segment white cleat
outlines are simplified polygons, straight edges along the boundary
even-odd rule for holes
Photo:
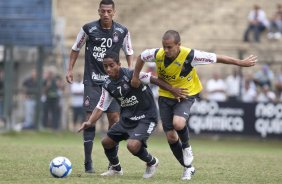
[[[150,166],[147,166],[145,172],[143,176],[143,178],[147,179],[152,177],[154,175],[159,164],[159,160],[155,157],[156,161],[156,163]]]
[[[108,171],[105,172],[100,175],[103,176],[114,176],[123,175],[123,170],[121,169],[120,171],[114,170],[112,166],[111,166]]]
[[[184,165],[187,166],[191,165],[194,157],[193,158],[192,147],[190,146],[187,148],[183,149],[183,157]]]
[[[192,174],[193,176],[195,172],[195,168],[193,166],[189,168],[184,167],[184,171],[183,174],[181,178],[183,180],[191,180]]]

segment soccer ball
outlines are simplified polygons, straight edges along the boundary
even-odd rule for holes
[[[50,163],[50,172],[53,177],[58,178],[62,178],[66,177],[71,174],[72,170],[72,164],[68,158],[61,156],[54,158]]]

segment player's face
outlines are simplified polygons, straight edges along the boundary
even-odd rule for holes
[[[103,66],[105,71],[109,76],[111,78],[117,79],[119,77],[120,63],[116,63],[112,58],[105,58],[103,61]]]
[[[107,5],[101,4],[100,8],[98,10],[99,15],[102,22],[102,24],[110,24],[112,21],[113,17],[115,13],[115,10],[114,10],[112,5]]]
[[[166,57],[173,59],[174,59],[178,56],[180,49],[180,43],[175,43],[174,39],[172,38],[167,38],[169,39],[164,39],[162,40],[163,48],[165,52]]]

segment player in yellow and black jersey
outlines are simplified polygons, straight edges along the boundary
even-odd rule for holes
[[[135,69],[131,83],[132,87],[137,87],[140,85],[139,74],[145,62],[155,62],[157,67],[157,72],[158,78],[160,78],[169,84],[173,87],[181,88],[187,96],[181,99],[177,98],[167,90],[159,89],[159,100],[158,100],[163,129],[165,133],[171,149],[175,157],[184,168],[184,170],[181,180],[190,180],[196,169],[192,166],[193,156],[192,149],[189,143],[189,134],[187,125],[187,121],[189,117],[191,107],[194,102],[203,88],[196,71],[195,65],[199,65],[217,63],[230,64],[245,67],[250,67],[255,65],[257,61],[256,57],[252,55],[242,60],[237,59],[223,55],[217,55],[214,53],[205,52],[193,49],[182,47],[179,33],[173,30],[169,30],[162,36],[162,48],[150,49],[144,50],[137,59]]]

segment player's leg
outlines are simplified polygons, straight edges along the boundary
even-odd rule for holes
[[[120,107],[118,103],[117,103],[115,99],[111,102],[111,103],[109,107],[108,108],[107,112],[107,116],[109,124],[108,125],[108,129],[110,129],[113,125],[114,124],[119,121],[120,113],[119,114],[120,110]],[[117,144],[115,147],[116,154],[118,154],[119,145]],[[108,170],[111,166],[111,163],[109,163],[108,168]]]
[[[93,143],[95,136],[95,130],[96,130],[95,126],[93,127],[88,128],[83,131],[84,149],[84,160],[85,172],[89,173],[93,173],[95,172],[92,164],[92,155]],[[88,120],[91,114],[91,112],[86,112],[86,120]]]
[[[145,172],[143,176],[143,178],[150,178],[155,174],[159,161],[158,159],[150,154],[146,148],[147,148],[146,142],[149,137],[155,129],[157,123],[156,122],[158,121],[154,120],[152,121],[143,119],[139,121],[138,125],[134,129],[128,130],[129,138],[127,142],[127,147],[128,149],[132,154],[140,159],[145,162],[147,166]]]
[[[194,174],[195,170],[193,166],[191,165],[186,166],[184,163],[183,152],[182,141],[180,140],[179,133],[182,138],[185,137],[185,131],[183,130],[184,126],[175,127],[178,128],[180,132],[176,131],[173,123],[174,117],[174,107],[178,104],[177,100],[168,99],[160,96],[159,100],[159,104],[160,114],[163,126],[163,129],[166,135],[169,146],[175,157],[178,161],[184,168],[184,171],[182,176],[181,179],[185,180],[189,180],[191,179],[191,175]],[[182,140],[185,142],[185,139]]]
[[[180,116],[175,115],[173,119],[173,125],[181,142],[181,146],[183,151],[183,157],[184,165],[188,166],[192,164],[193,159],[192,148],[189,143],[189,132],[188,128],[186,124],[186,119]]]
[[[167,139],[168,143],[173,154],[178,161],[182,166],[186,166],[184,165],[183,156],[183,152],[182,145],[181,141],[180,141],[176,131],[174,130],[168,130],[170,131],[165,131],[165,132]]]
[[[107,116],[109,122],[108,129],[110,129],[114,123],[118,122],[119,120],[119,116],[120,116],[119,112],[109,112],[108,111]]]
[[[189,130],[187,125],[187,121],[189,117],[190,113],[190,109],[194,102],[197,97],[198,96],[193,96],[195,97],[190,97],[187,99],[183,100],[175,105],[174,110],[173,122],[173,126],[177,133],[182,144],[184,164],[187,166],[191,165],[194,157],[193,158],[192,148],[189,143]]]
[[[176,158],[180,164],[184,166],[183,160],[182,145],[180,140],[179,142],[179,138],[173,126],[173,107],[178,103],[175,99],[175,101],[163,97],[159,97],[159,101],[158,99],[159,105],[159,109],[162,122],[162,126],[167,138],[167,140],[171,150]]]
[[[119,142],[128,138],[128,136],[120,124],[117,122],[108,130],[107,135],[107,136],[103,138],[102,143],[104,150],[105,154],[109,160],[110,166],[107,171],[101,174],[103,176],[123,175],[123,173],[119,160],[118,155],[117,146]]]
[[[84,147],[84,152],[85,158],[84,162],[85,168],[85,172],[90,173],[94,173],[94,170],[92,164],[92,155],[93,143],[95,136],[95,130],[96,130],[95,126],[93,127],[92,127],[85,129],[83,133]],[[86,112],[86,121],[88,120],[93,110],[96,106],[99,100],[99,98],[101,94],[101,88],[98,86],[84,86],[84,104],[83,104],[85,112]]]

